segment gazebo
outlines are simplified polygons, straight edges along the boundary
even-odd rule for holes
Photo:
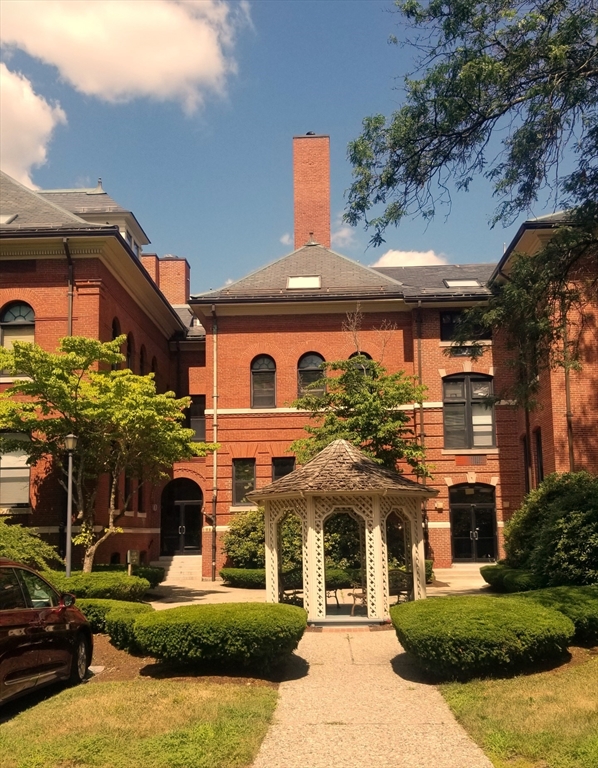
[[[265,551],[267,602],[279,602],[280,591],[279,576],[279,527],[288,514],[295,514],[301,519],[304,606],[308,614],[308,621],[319,623],[326,620],[326,603],[324,525],[328,517],[340,513],[347,513],[361,524],[364,534],[364,582],[368,621],[385,621],[389,615],[389,592],[387,534],[387,520],[393,512],[402,522],[404,527],[408,569],[413,578],[412,599],[426,598],[425,577],[425,560],[422,515],[422,501],[436,495],[437,491],[403,477],[400,473],[381,466],[346,440],[336,440],[305,465],[270,484],[247,494],[250,501],[265,505]]]

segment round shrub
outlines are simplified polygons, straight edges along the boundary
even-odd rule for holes
[[[152,590],[165,580],[165,568],[157,566],[133,565],[132,570],[133,575],[146,579],[149,583]],[[123,564],[94,564],[94,572],[127,572],[127,566]]]
[[[151,606],[144,603],[115,600],[90,598],[92,599],[77,599],[76,604],[84,614],[91,626],[92,632],[97,633],[108,633],[107,620],[108,614],[114,611],[123,611],[137,614],[154,610]]]
[[[135,622],[135,634],[138,645],[142,652],[162,660],[186,664],[211,663],[267,669],[283,661],[297,646],[306,628],[306,614],[303,609],[293,606],[278,604],[230,603],[215,605],[197,605],[168,609],[141,616]]]
[[[45,576],[59,591],[72,593],[78,598],[96,598],[129,601],[140,601],[150,587],[149,582],[145,579],[135,576],[129,576],[125,573],[117,572],[94,572],[90,573],[72,572],[71,577],[67,578],[65,572],[55,571],[46,571]]]
[[[106,631],[110,637],[111,642],[116,648],[134,653],[140,650],[136,639],[135,628],[135,624],[140,615],[147,615],[154,612],[153,607],[147,604],[139,603],[127,603],[122,601],[111,609],[107,614],[105,620]]]
[[[574,624],[560,612],[517,598],[506,598],[479,596],[456,596],[430,599],[392,606],[390,613],[399,641],[407,652],[413,655],[423,668],[443,678],[464,679],[523,669],[540,661],[559,658],[565,651],[575,632]]]
[[[491,586],[493,591],[498,592],[513,593],[539,589],[541,585],[539,578],[529,571],[509,567],[503,564],[497,564],[484,566],[480,568],[480,573],[485,581]]]
[[[508,565],[532,571],[540,578],[543,586],[584,585],[598,583],[598,477],[585,472],[550,475],[534,490],[527,495],[522,505],[505,528],[505,548]]]
[[[572,621],[575,627],[575,633],[574,640],[579,643],[593,645],[598,644],[598,585],[581,587],[568,586],[548,588],[520,595],[521,598],[525,598],[548,608],[552,608],[562,613]]]

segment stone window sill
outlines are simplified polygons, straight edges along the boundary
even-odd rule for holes
[[[485,449],[442,449],[441,452],[442,455],[495,455],[499,454],[499,448],[487,448]]]

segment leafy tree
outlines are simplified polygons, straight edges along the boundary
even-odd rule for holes
[[[304,427],[310,436],[295,441],[290,447],[300,463],[306,463],[335,439],[345,439],[360,448],[378,463],[397,470],[399,461],[405,461],[417,475],[427,475],[423,448],[415,438],[411,424],[412,414],[400,407],[423,401],[425,388],[403,372],[388,374],[382,365],[362,355],[350,359],[324,363],[322,369],[339,375],[321,378],[309,386],[306,394],[294,402],[295,407],[310,412],[311,419],[320,423]]]
[[[40,538],[36,529],[26,528],[17,524],[10,524],[5,520],[0,519],[0,556],[42,570],[48,569],[51,565],[60,563],[61,559],[55,548]]]
[[[0,452],[23,447],[22,436],[27,435],[30,466],[49,459],[61,470],[62,483],[66,486],[64,439],[70,432],[80,438],[73,456],[74,472],[73,496],[81,531],[73,541],[85,547],[83,571],[91,571],[96,550],[109,537],[120,531],[117,524],[131,500],[132,486],[127,498],[120,492],[123,474],[139,482],[154,483],[167,476],[167,471],[175,461],[206,455],[214,446],[190,442],[194,432],[181,426],[189,398],[176,399],[173,393],[157,394],[152,374],[137,376],[127,369],[113,369],[125,359],[119,350],[126,339],[122,336],[106,343],[82,337],[68,337],[61,340],[58,353],[50,353],[35,345],[16,342],[12,351],[0,349],[0,368],[20,377],[6,392],[0,394]],[[108,523],[100,532],[95,530],[98,492],[105,476],[109,482]]]
[[[411,28],[410,42],[421,54],[418,64],[420,79],[405,78],[405,104],[387,120],[382,114],[364,119],[362,135],[348,146],[355,179],[349,193],[347,220],[353,224],[363,221],[374,229],[373,243],[380,244],[385,228],[412,214],[433,216],[439,202],[450,202],[450,187],[467,190],[474,177],[480,173],[491,181],[500,200],[493,221],[509,221],[530,208],[542,190],[549,187],[562,206],[587,209],[594,215],[598,189],[598,50],[596,46],[598,11],[596,0],[532,0],[524,4],[511,0],[439,0],[396,0],[396,5]],[[370,219],[370,212],[378,203],[385,207],[380,215]],[[567,163],[562,163],[565,150],[572,150]]]
[[[499,201],[491,223],[509,223],[518,215],[528,212],[541,193],[548,192],[559,206],[570,210],[562,227],[546,246],[532,256],[514,254],[508,275],[494,281],[489,306],[471,309],[458,331],[455,344],[474,338],[477,326],[500,330],[505,336],[514,375],[510,393],[501,393],[525,409],[527,421],[536,403],[540,371],[559,364],[567,371],[579,365],[579,354],[586,308],[598,295],[597,253],[598,249],[598,5],[596,0],[531,0],[527,4],[509,0],[428,0],[397,0],[396,5],[410,28],[410,41],[420,53],[417,78],[406,77],[404,105],[388,119],[378,114],[364,120],[362,135],[348,146],[354,175],[345,219],[354,225],[361,221],[373,229],[372,243],[381,244],[386,227],[414,214],[432,218],[439,204],[450,203],[451,189],[466,190],[478,174],[490,180]]]
[[[223,538],[223,549],[236,568],[265,568],[265,526],[263,509],[259,508],[255,510],[247,510],[239,513],[234,516],[226,533]],[[301,520],[295,515],[288,515],[281,525],[281,565],[285,569],[301,567],[302,561],[302,551]]]

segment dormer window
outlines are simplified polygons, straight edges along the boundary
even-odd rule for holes
[[[313,276],[289,276],[287,279],[287,289],[291,290],[304,289],[321,289],[321,275],[315,275]]]

